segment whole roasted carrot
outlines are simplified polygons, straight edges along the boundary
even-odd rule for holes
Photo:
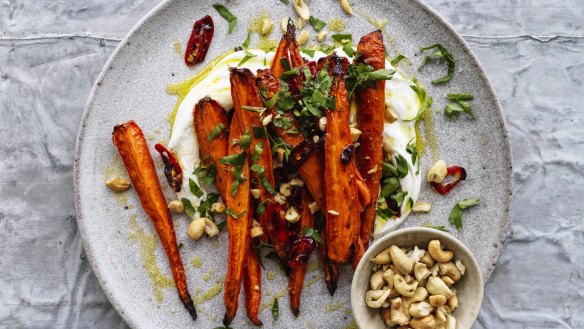
[[[228,157],[220,159],[220,163],[227,165],[227,169],[230,173],[227,177],[226,203],[229,209],[227,216],[227,226],[229,234],[228,268],[224,284],[224,301],[226,310],[224,316],[223,323],[227,326],[231,323],[237,311],[238,305],[238,298],[240,291],[246,261],[247,251],[249,248],[249,235],[248,228],[251,221],[251,212],[249,212],[250,198],[249,200],[250,191],[249,166],[245,152],[238,143],[241,139],[242,133],[238,123],[237,118],[234,117],[230,127]]]
[[[197,103],[193,111],[194,127],[200,151],[200,157],[206,166],[214,165],[217,169],[221,168],[218,160],[228,154],[228,132],[229,124],[227,116],[222,106],[208,96],[206,96]],[[221,196],[222,200],[226,201],[226,185],[228,172],[222,170],[218,170],[215,180],[215,185]]]
[[[261,300],[261,265],[259,257],[253,248],[253,241],[250,237],[247,249],[246,263],[244,273],[244,279],[245,301],[247,317],[254,325],[259,326],[263,325],[258,317]],[[248,227],[248,233],[252,226],[251,220]]]
[[[322,211],[320,211],[316,214],[319,215],[315,221],[315,226],[321,238],[322,243],[318,245],[319,253],[319,259],[323,269],[324,275],[324,279],[328,290],[331,296],[333,296],[337,288],[337,283],[339,275],[339,265],[330,261],[328,257],[327,249],[326,232],[326,224],[323,218],[324,216]]]
[[[305,276],[308,264],[308,258],[311,254],[308,254],[305,261],[301,262],[298,266],[292,267],[288,279],[288,289],[291,309],[294,315],[298,316],[300,309],[300,299]],[[312,198],[309,191],[306,189],[302,189],[301,206],[301,211],[297,237],[302,239],[304,235],[304,229],[309,229],[314,227],[314,217],[310,210],[309,206],[312,202]]]
[[[230,72],[231,92],[235,111],[237,115],[240,129],[250,131],[251,135],[251,142],[247,151],[252,169],[252,174],[260,195],[258,201],[265,205],[265,210],[258,215],[260,224],[266,232],[278,255],[282,260],[286,260],[289,238],[285,230],[286,226],[285,219],[277,214],[274,207],[275,182],[270,142],[264,129],[258,110],[264,107],[255,86],[255,77],[249,69],[240,69],[232,68]]]
[[[349,109],[347,97],[347,92],[344,79],[346,65],[341,58],[336,58],[333,70],[333,82],[331,93],[335,98],[335,109],[326,110],[327,121],[325,143],[325,164],[326,220],[327,249],[328,255],[331,261],[342,264],[350,261],[354,255],[355,249],[355,243],[359,237],[359,201],[356,178],[356,170],[353,157],[354,149],[351,139],[349,125]]]
[[[318,149],[309,155],[298,169],[298,173],[305,183],[306,186],[321,209],[325,209],[324,182],[324,162],[322,153]],[[291,134],[290,130],[300,131],[299,124],[290,110],[281,115],[291,123],[291,128],[285,129],[277,127],[270,123],[270,129],[279,137],[293,148],[295,148],[305,140],[303,134]],[[270,99],[281,90],[281,84],[279,79],[268,70],[258,70],[258,76],[256,80],[256,85],[259,90],[265,87],[266,95]],[[270,113],[274,117],[278,114],[275,106],[266,110],[269,115]]]
[[[361,214],[360,240],[365,250],[368,246],[376,215],[376,208],[382,171],[381,161],[383,156],[382,151],[385,103],[385,80],[378,80],[373,87],[360,88],[356,91],[357,111],[357,121],[361,134],[359,139],[361,146],[356,151],[356,158],[359,170],[366,184],[371,196],[371,202]],[[375,31],[362,37],[357,47],[357,63],[365,63],[372,66],[376,70],[385,69],[385,49],[381,31]]]
[[[169,261],[174,280],[180,299],[194,320],[198,317],[187,287],[186,278],[177,243],[173,223],[167,205],[146,140],[139,126],[133,120],[114,128],[112,139],[120,154],[144,210],[153,223]]]

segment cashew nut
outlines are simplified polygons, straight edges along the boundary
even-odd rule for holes
[[[412,211],[415,212],[426,213],[430,212],[431,208],[431,204],[426,202],[418,201],[420,202],[416,202],[412,208]]]
[[[440,241],[438,240],[432,240],[431,242],[430,240],[428,247],[428,251],[431,257],[438,262],[441,263],[449,262],[453,257],[454,253],[451,251],[442,250]]]
[[[408,324],[414,329],[433,329],[435,328],[437,324],[435,319],[433,315],[429,315],[419,319],[414,319]]]
[[[390,256],[398,271],[405,275],[411,273],[413,269],[414,265],[414,261],[408,257],[400,248],[394,245],[390,247]]]
[[[395,274],[394,277],[394,288],[402,295],[408,297],[412,297],[417,287],[418,283],[419,282],[415,281],[410,284],[407,283],[403,276],[399,274]]]
[[[371,260],[373,263],[381,265],[389,264],[391,261],[390,248],[386,248],[378,254],[373,258]]]
[[[294,0],[293,3],[295,9],[297,14],[304,20],[309,20],[310,16],[310,11],[304,0]]]
[[[445,329],[456,329],[456,318],[451,315],[446,316]]]
[[[437,263],[433,265],[429,270],[432,276],[437,276],[439,272],[439,264]]]
[[[453,295],[452,291],[450,289],[443,280],[437,277],[432,276],[428,278],[428,281],[426,285],[426,288],[430,294],[435,295],[442,295],[448,298]]]
[[[441,306],[437,308],[435,314],[436,312],[436,319],[440,322],[445,322],[446,320],[446,316],[448,315],[448,311],[446,310],[444,306]]]
[[[403,276],[405,280],[408,284],[411,284],[414,280],[415,278],[409,274],[407,274]]]
[[[406,255],[410,258],[415,262],[418,262],[421,258],[426,253],[425,250],[421,249],[420,249],[416,246]]]
[[[269,35],[272,31],[273,27],[273,25],[272,21],[268,18],[264,18],[262,23],[261,30],[261,35],[265,36]]]
[[[366,303],[369,307],[374,308],[381,308],[383,303],[384,303],[389,296],[390,292],[389,288],[386,290],[369,290],[366,294]]]
[[[302,30],[299,35],[297,39],[297,41],[299,45],[303,45],[307,43],[309,39],[309,32],[306,30]]]
[[[185,211],[183,203],[179,200],[172,200],[168,205],[169,210],[175,213],[184,213]]]
[[[392,322],[391,315],[391,309],[389,308],[382,308],[381,311],[381,316],[385,324],[389,327],[390,327],[394,325]]]
[[[320,31],[317,35],[317,40],[320,42],[324,41],[324,40],[326,37],[328,33],[328,31],[324,30]]]
[[[419,262],[423,263],[429,268],[433,266],[434,265],[434,261],[428,252],[427,252],[420,258]]]
[[[289,18],[285,16],[281,20],[280,25],[282,32],[286,33],[287,31],[287,27]]]
[[[353,143],[357,142],[362,132],[358,129],[356,128],[352,128],[351,126],[350,131],[350,135]]]
[[[348,1],[349,0],[340,0],[340,3],[342,8],[347,14],[352,15],[353,13],[352,9]]]
[[[437,307],[445,305],[446,301],[446,297],[442,295],[433,295],[429,297],[429,302],[432,306]]]
[[[294,206],[290,206],[286,212],[285,217],[286,220],[291,223],[295,223],[299,221],[300,217],[300,215]]]
[[[192,221],[189,225],[187,232],[188,236],[193,240],[197,240],[202,236],[205,231],[205,219],[203,218],[197,218]]]
[[[213,237],[218,235],[219,233],[219,229],[217,225],[210,219],[205,217],[204,219],[205,225],[205,231],[209,237]]]
[[[327,123],[327,118],[325,117],[321,117],[319,120],[319,129],[323,131],[327,130],[326,129]]]
[[[309,209],[311,213],[312,214],[316,213],[316,212],[321,209],[319,208],[317,203],[315,202],[313,202],[309,204]]]
[[[455,264],[459,271],[460,271],[461,275],[464,275],[466,271],[466,267],[460,260],[456,260]]]
[[[412,303],[415,302],[420,302],[425,300],[428,296],[428,291],[423,287],[417,287],[415,290],[414,294],[411,298]]]
[[[286,183],[282,183],[280,186],[279,190],[282,195],[287,197],[291,195],[292,191],[292,185],[288,182]]]
[[[118,193],[123,192],[129,189],[131,185],[129,180],[117,177],[106,181],[106,185],[113,191]]]
[[[250,193],[254,199],[259,199],[260,197],[260,190],[258,189],[250,189]]]
[[[391,304],[391,317],[392,323],[397,324],[404,325],[408,324],[409,320],[407,316],[404,313],[401,298],[397,297],[399,298],[392,299]]]
[[[430,272],[425,264],[418,262],[414,264],[414,274],[415,278],[419,281],[421,281],[425,279],[430,276],[431,273]]]
[[[391,290],[393,288],[394,276],[395,275],[392,269],[387,269],[383,274],[383,278]]]
[[[250,230],[250,234],[251,238],[254,238],[259,237],[263,235],[263,231],[262,227],[252,227]]]
[[[456,295],[452,295],[447,301],[447,305],[453,312],[457,307],[458,303],[458,299]]]
[[[292,186],[296,186],[300,187],[304,186],[304,182],[300,179],[298,178],[295,178],[291,179],[290,183]]]
[[[443,280],[446,285],[450,287],[451,286],[455,283],[450,277],[446,276],[442,276],[441,279]]]
[[[226,209],[226,207],[224,203],[220,202],[217,202],[212,204],[210,210],[211,212],[220,213],[224,213]]]
[[[382,288],[385,282],[384,283],[383,274],[384,272],[381,270],[379,270],[372,274],[370,281],[371,289],[373,290],[377,290]]]
[[[428,183],[433,182],[438,183],[442,183],[447,175],[447,166],[444,160],[438,160],[429,170],[426,178]]]
[[[454,281],[455,282],[459,281],[461,278],[461,273],[454,263],[452,262],[449,262],[445,263],[440,263],[439,266],[440,271],[440,275],[444,275],[448,277]]]
[[[433,310],[433,308],[429,303],[425,302],[418,302],[410,305],[409,310],[410,315],[415,318],[419,318],[424,317],[430,314]]]

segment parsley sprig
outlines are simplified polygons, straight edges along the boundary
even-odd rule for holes
[[[455,63],[453,55],[441,44],[433,44],[433,45],[419,49],[422,52],[435,49],[437,51],[433,53],[424,57],[423,64],[419,67],[421,68],[426,65],[430,61],[436,59],[443,59],[447,62],[448,70],[446,75],[438,79],[433,80],[431,84],[441,84],[447,82],[451,80],[454,72],[455,67]]]
[[[220,4],[214,4],[213,7],[219,14],[220,16],[226,20],[229,24],[228,30],[228,34],[231,34],[234,28],[237,23],[237,17],[230,12],[226,7]]]
[[[472,207],[476,205],[480,202],[479,198],[475,197],[469,198],[463,200],[456,203],[449,216],[450,223],[454,225],[458,230],[462,229],[462,210]]]
[[[470,102],[474,97],[470,94],[466,93],[462,93],[454,94],[448,93],[447,97],[452,103],[447,104],[444,110],[445,115],[451,119],[456,120],[461,113],[464,113],[468,115],[472,118],[474,118],[474,114],[472,110]]]

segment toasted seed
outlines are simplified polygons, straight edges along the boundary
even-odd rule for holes
[[[273,25],[272,21],[268,18],[264,18],[262,24],[261,31],[261,35],[265,36],[269,35],[272,31],[273,29]]]
[[[349,0],[340,0],[340,3],[342,8],[347,14],[352,15],[353,13],[352,9],[348,1]]]
[[[303,45],[307,43],[309,39],[309,33],[307,30],[303,30],[299,35],[297,39],[297,41],[299,45]]]
[[[305,20],[308,20],[310,17],[310,11],[304,0],[294,0],[293,3],[295,10],[299,17],[300,17]]]
[[[416,202],[412,208],[412,211],[415,212],[421,212],[425,213],[430,212],[431,208],[431,204],[424,202]]]
[[[286,16],[282,18],[280,24],[281,29],[284,33],[287,32],[287,28],[289,17]]]
[[[129,189],[131,185],[129,180],[117,177],[107,181],[106,184],[112,191],[117,192],[123,192]]]
[[[328,31],[324,30],[320,31],[317,35],[317,40],[320,42],[322,42],[326,37],[328,33]]]

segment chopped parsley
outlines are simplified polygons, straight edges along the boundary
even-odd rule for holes
[[[194,217],[196,213],[196,211],[191,202],[186,198],[181,198],[181,201],[185,209],[185,211],[190,217]]]
[[[431,108],[433,102],[433,98],[430,96],[428,96],[425,89],[421,87],[414,84],[410,86],[415,92],[421,104],[419,109],[415,117],[411,119],[404,120],[405,122],[418,120],[427,110]]]
[[[309,21],[310,25],[317,31],[321,31],[326,25],[327,24],[323,21],[314,17],[315,16],[310,16]]]
[[[357,66],[353,65],[349,66],[348,75],[346,79],[346,87],[349,94],[348,99],[356,89],[368,87],[373,87],[376,81],[381,80],[391,80],[395,71],[386,69],[374,70],[373,66],[362,63],[359,63]]]
[[[348,44],[347,44],[343,46],[342,49],[349,57],[353,57],[355,53],[355,51],[352,45]]]
[[[412,138],[406,147],[406,150],[411,156],[412,163],[415,167],[417,162],[417,167],[416,174],[419,174],[420,166],[420,164],[418,160],[419,154],[419,153],[416,146],[415,147],[415,142],[413,145],[412,143],[414,139],[415,138]]]
[[[423,225],[425,227],[434,229],[439,230],[444,232],[448,232],[448,231],[444,225],[433,225],[429,222],[428,222]]]
[[[406,56],[402,54],[398,54],[396,57],[389,60],[392,66],[394,66],[398,65],[400,61],[407,58]]]
[[[239,213],[237,213],[232,209],[228,207],[226,207],[225,213],[231,217],[235,219],[237,219],[239,218],[247,212],[245,210]]]
[[[462,210],[476,205],[480,202],[479,198],[473,197],[475,198],[468,198],[463,200],[456,203],[449,216],[449,220],[451,224],[455,225],[458,230],[462,229]]]
[[[194,170],[193,174],[197,176],[200,182],[204,183],[205,184],[213,184],[217,173],[217,169],[214,163],[210,164],[212,165],[206,166],[202,164]]]
[[[276,320],[277,320],[280,314],[279,309],[279,301],[277,297],[273,299],[274,300],[272,308],[272,314]]]
[[[256,57],[257,57],[257,55],[252,53],[247,50],[244,50],[245,54],[244,58],[236,65],[239,67],[245,63],[250,59]]]
[[[315,53],[315,50],[313,49],[302,48],[301,51],[311,57],[314,57]]]
[[[203,201],[200,204],[197,209],[198,213],[202,216],[214,219],[214,217],[210,210],[213,203],[217,202],[219,198],[220,197],[218,193],[213,193],[213,192],[207,194],[207,198]]]
[[[322,245],[322,239],[320,235],[317,230],[313,229],[315,228],[304,227],[303,230],[303,235],[311,238],[316,242]]]
[[[448,70],[446,75],[438,79],[431,81],[433,85],[434,84],[441,84],[447,82],[451,80],[454,72],[455,66],[455,62],[453,56],[443,45],[439,44],[435,44],[430,46],[419,49],[422,52],[429,50],[436,49],[437,51],[429,55],[425,56],[422,64],[420,68],[427,64],[430,60],[435,59],[443,59],[447,62]]]
[[[254,164],[253,166],[252,164],[251,170],[255,172],[261,185],[271,194],[274,195],[278,193],[268,181],[266,176],[265,175],[265,168],[262,166],[258,164]]]
[[[350,34],[334,34],[330,37],[336,42],[344,44],[351,44],[352,42],[352,35]]]
[[[220,16],[226,20],[229,24],[228,30],[228,34],[231,34],[237,22],[237,17],[232,14],[226,7],[220,4],[214,4],[213,7],[219,14]]]
[[[473,99],[472,95],[465,93],[460,93],[458,94],[447,94],[447,97],[452,103],[447,104],[444,110],[445,115],[451,119],[456,120],[458,116],[462,113],[468,114],[471,118],[474,118],[474,114],[472,110],[471,105],[469,101]]]
[[[208,141],[212,141],[216,139],[219,135],[225,129],[225,125],[223,123],[219,123],[218,125],[214,127],[207,137]]]
[[[256,212],[258,216],[262,216],[264,214],[266,207],[268,203],[273,202],[269,199],[267,199],[260,203],[259,203],[256,209]]]
[[[247,49],[249,48],[251,40],[251,30],[248,30],[247,36],[242,45],[241,44],[242,49],[248,50]]]
[[[398,154],[395,158],[396,163],[397,175],[399,178],[403,178],[407,176],[408,172],[408,165],[407,161],[403,156],[399,155]]]
[[[246,155],[245,151],[240,153],[226,156],[219,159],[219,162],[223,164],[235,166],[232,172],[235,178],[230,192],[231,192],[232,196],[235,196],[237,192],[237,189],[240,183],[245,181],[246,179],[242,174],[243,169],[246,159]]]
[[[193,179],[189,178],[189,184],[190,190],[197,198],[201,198],[204,194],[204,192],[203,191]]]

